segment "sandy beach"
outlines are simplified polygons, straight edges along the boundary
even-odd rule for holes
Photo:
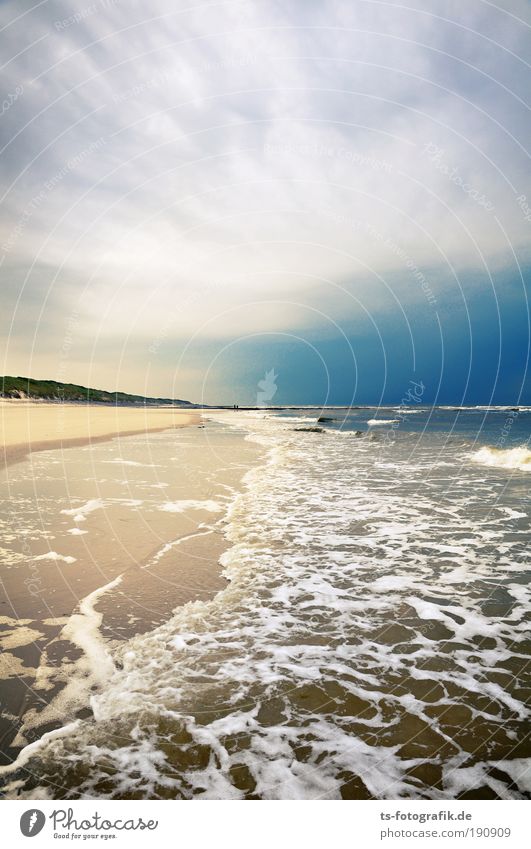
[[[1,400],[0,405],[0,464],[9,465],[22,459],[30,453],[55,448],[66,448],[104,441],[114,437],[153,432],[200,423],[200,414],[195,411],[184,411],[179,409],[142,407],[138,408],[81,404],[34,403],[21,400]]]
[[[89,693],[101,686],[114,669],[108,653],[123,641],[157,627],[188,601],[206,601],[227,585],[218,560],[227,546],[223,526],[223,514],[257,450],[237,437],[210,430],[208,422],[200,426],[200,415],[179,410],[112,408],[22,403],[5,401],[1,406],[2,438],[7,464],[0,472],[2,555],[0,614],[0,636],[3,703],[0,730],[2,762],[10,761],[19,746],[73,717],[88,703]]]

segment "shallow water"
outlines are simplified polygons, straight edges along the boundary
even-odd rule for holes
[[[345,420],[323,423],[324,433],[294,431],[317,420],[315,412],[217,414],[217,423],[236,429],[267,451],[267,462],[247,472],[244,491],[230,503],[225,528],[231,546],[221,558],[229,584],[214,599],[181,607],[161,626],[114,648],[115,672],[91,699],[92,716],[75,722],[21,754],[16,772],[4,776],[8,796],[244,798],[520,798],[531,790],[528,735],[529,659],[529,476],[521,453],[512,465],[505,453],[495,466],[478,453],[487,442],[496,451],[527,450],[523,436],[531,414],[519,414],[500,438],[508,412],[454,411],[402,413],[396,410],[355,411]]]
[[[89,447],[40,452],[6,470],[0,478],[0,567],[2,590],[0,601],[0,763],[9,763],[23,744],[36,740],[48,729],[60,727],[86,709],[89,696],[104,685],[115,668],[112,660],[117,644],[166,622],[174,609],[192,599],[210,599],[226,585],[218,560],[227,544],[223,534],[223,515],[237,492],[241,477],[259,450],[221,427],[210,433],[207,452],[202,428],[188,428],[141,436],[130,436]]]

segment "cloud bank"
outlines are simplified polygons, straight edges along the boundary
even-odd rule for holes
[[[0,248],[3,297],[4,373],[31,373],[140,391],[139,377],[153,393],[168,393],[170,382],[192,395],[212,359],[212,344],[271,333],[323,339],[369,334],[391,319],[405,328],[420,320],[438,326],[448,312],[467,312],[480,298],[523,303],[531,223],[529,70],[531,18],[528,3],[467,3],[339,1],[175,3],[97,0],[93,4],[46,2],[24,12],[12,2],[0,9],[5,62],[1,133],[3,176]],[[496,282],[503,271],[508,281],[500,291]]]

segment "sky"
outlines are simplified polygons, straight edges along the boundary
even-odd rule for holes
[[[0,128],[1,202],[0,241],[2,372],[206,403],[256,404],[265,378],[272,404],[398,404],[415,380],[426,403],[531,403],[531,383],[528,376],[531,207],[530,129],[531,5],[527,0],[406,0],[239,0],[235,2],[113,0],[42,3],[0,3],[0,39],[3,59]]]

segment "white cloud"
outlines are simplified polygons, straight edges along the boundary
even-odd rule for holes
[[[531,194],[528,157],[529,110],[520,102],[530,30],[511,15],[529,17],[527,4],[509,3],[501,12],[488,3],[445,3],[442,21],[440,3],[419,3],[417,11],[392,3],[243,2],[169,7],[163,3],[99,3],[78,22],[61,25],[85,9],[81,4],[44,4],[7,29],[11,57],[44,35],[42,40],[8,64],[6,82],[9,91],[22,84],[24,94],[3,114],[5,172],[16,183],[6,196],[0,236],[4,249],[4,273],[15,274],[20,286],[30,270],[22,300],[44,303],[49,293],[31,267],[61,270],[52,284],[54,309],[78,313],[78,332],[84,337],[150,339],[171,319],[173,335],[220,336],[306,326],[318,320],[315,310],[344,316],[345,304],[350,303],[354,320],[357,306],[336,291],[342,285],[370,311],[396,308],[378,280],[381,275],[404,303],[425,304],[416,281],[403,282],[407,256],[416,267],[446,269],[449,292],[456,286],[452,272],[506,262],[511,246],[522,252],[529,243],[529,226],[515,198]],[[255,308],[245,305],[269,299],[286,304]],[[0,14],[7,23],[14,8],[4,5]],[[489,211],[476,199],[482,195],[494,209]]]

